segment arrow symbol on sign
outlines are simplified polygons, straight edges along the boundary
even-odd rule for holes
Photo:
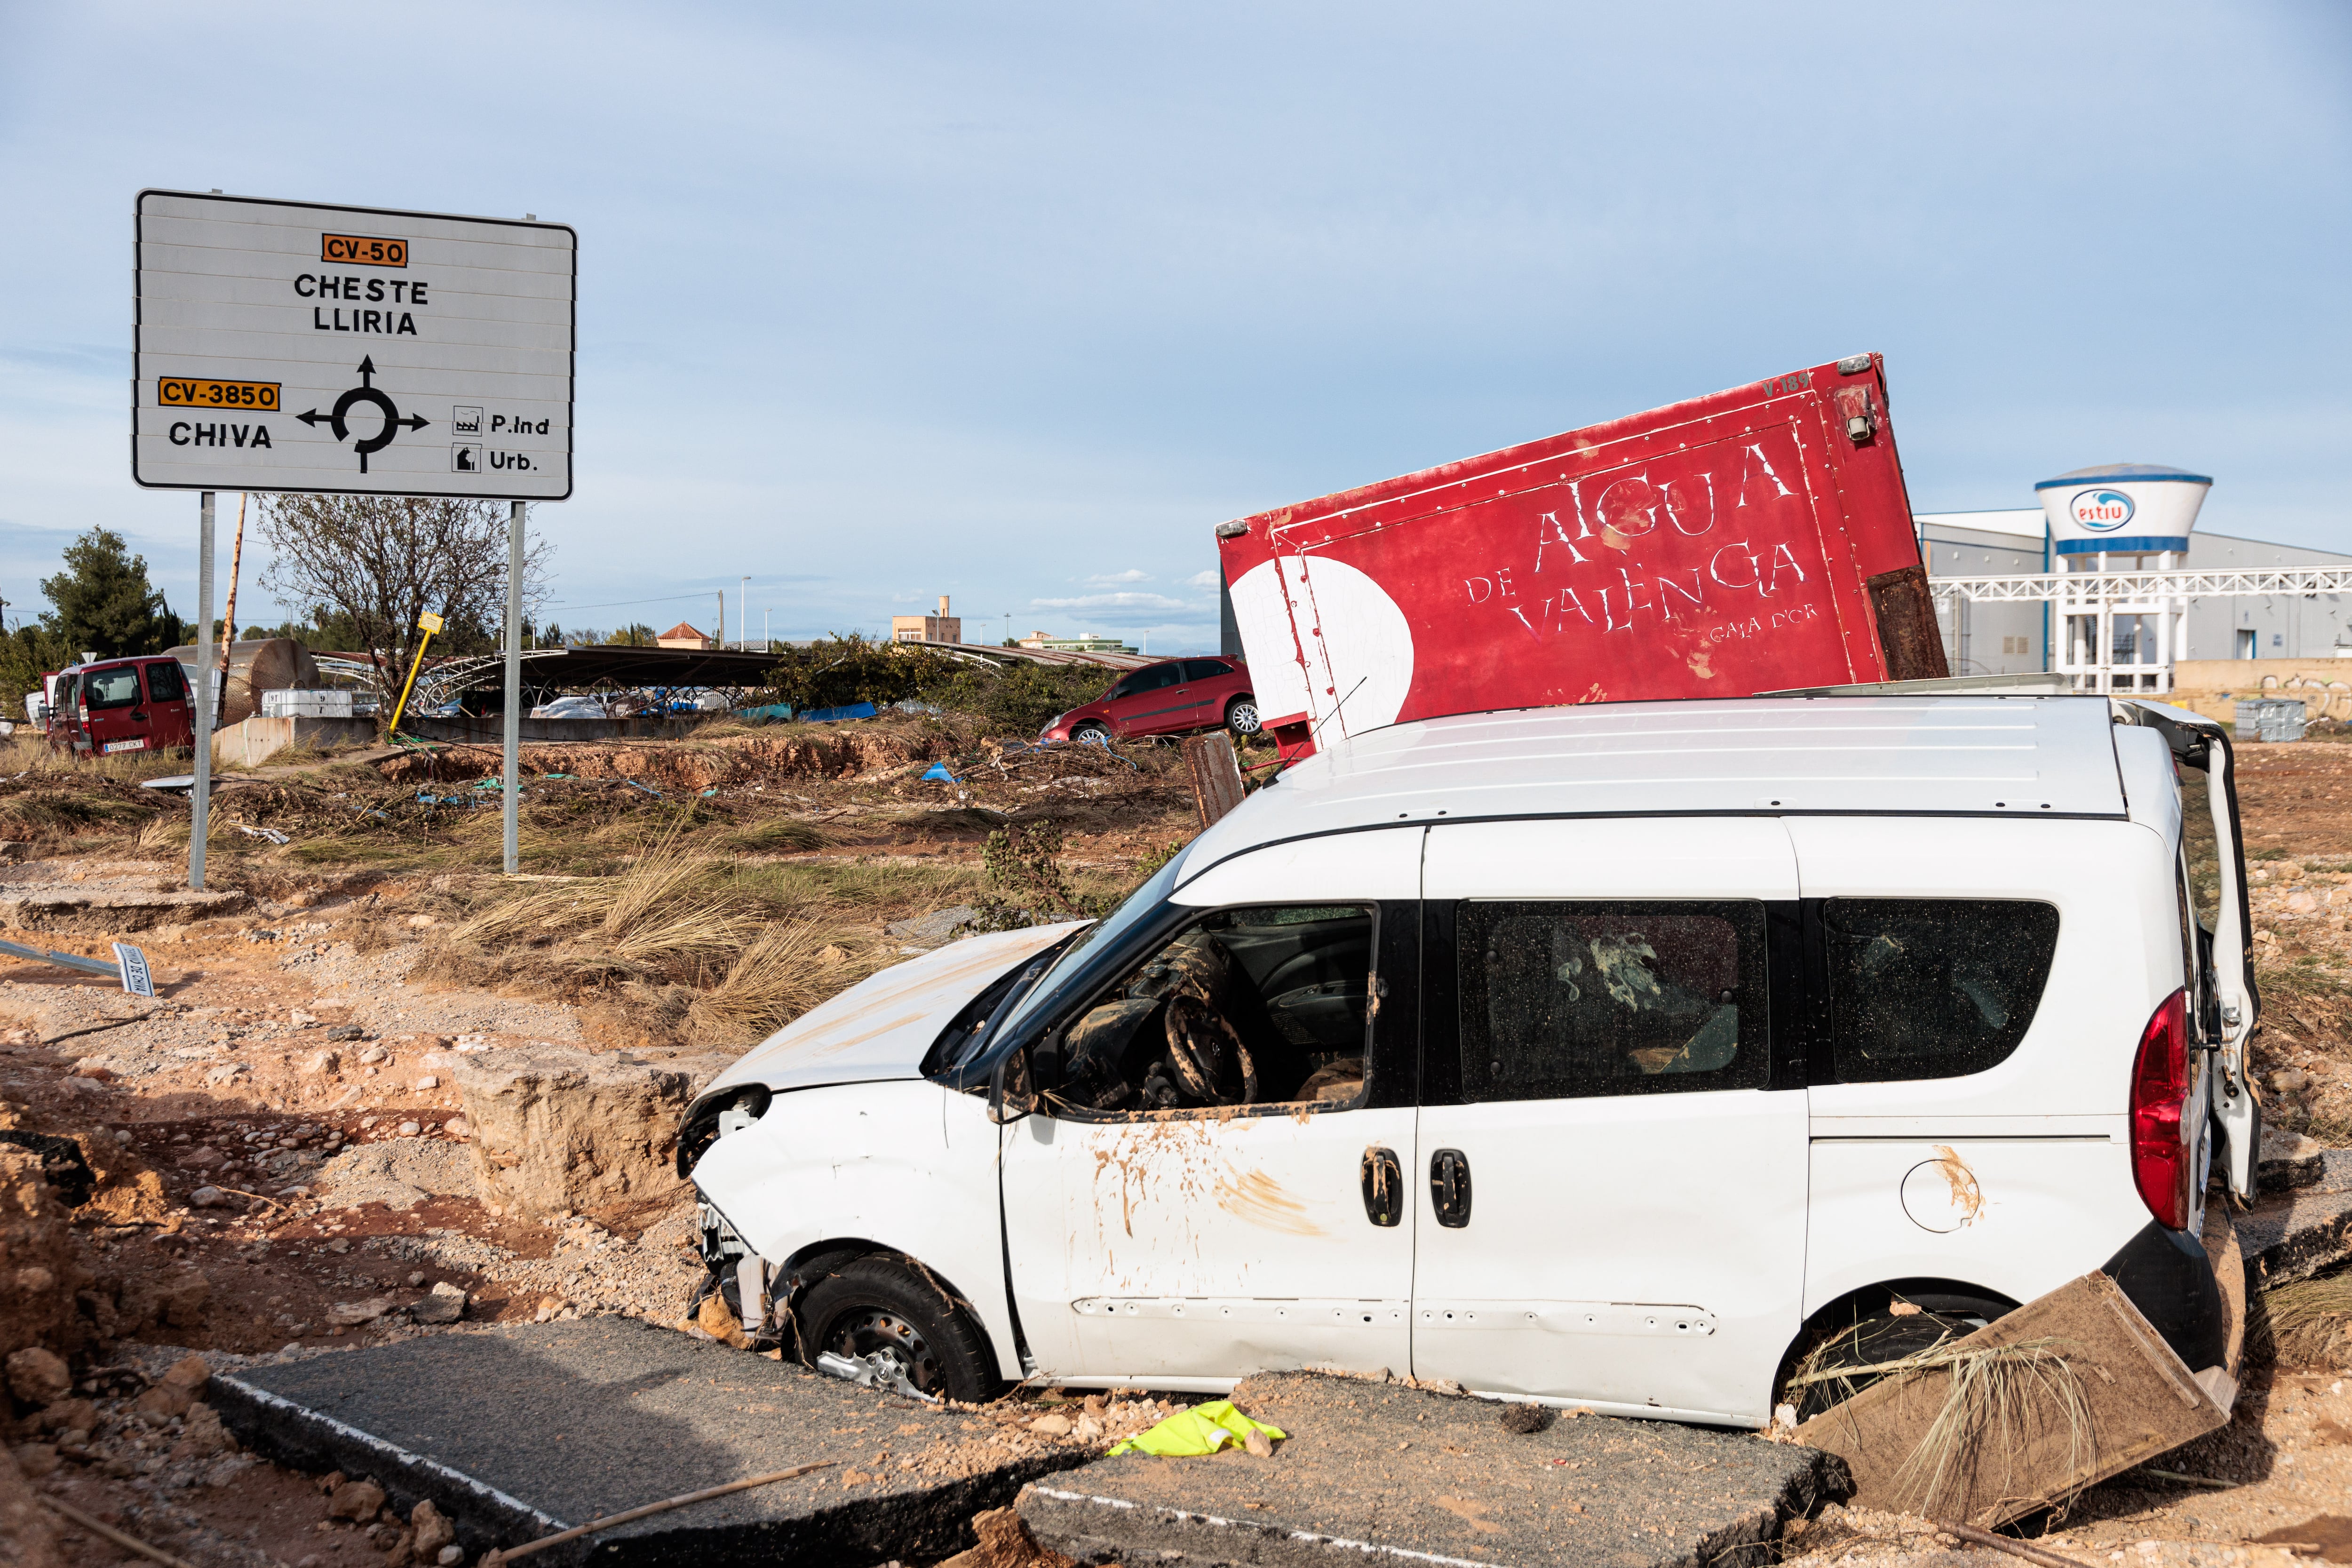
[[[371,355],[365,356],[358,368],[362,379],[362,386],[372,385],[370,379],[374,372]]]
[[[404,425],[414,430],[420,430],[425,427],[429,422],[422,416],[411,416],[404,418],[394,421],[394,423]]]
[[[297,416],[299,421],[314,427],[322,421],[331,420],[331,416],[322,415],[314,408]],[[338,439],[342,438],[339,433]]]
[[[359,369],[362,385],[342,392],[331,413],[322,415],[314,408],[295,417],[314,428],[323,421],[329,425],[339,443],[351,437],[346,416],[356,404],[372,403],[382,414],[384,423],[376,435],[353,443],[362,474],[368,471],[368,458],[390,445],[401,427],[421,431],[430,421],[416,416],[402,416],[388,394],[371,385],[375,369],[371,355],[363,358]]]

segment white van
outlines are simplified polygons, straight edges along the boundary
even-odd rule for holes
[[[1761,699],[1540,710],[1424,720],[1359,736],[1294,768],[1202,836],[1104,921],[971,938],[896,967],[807,1015],[739,1061],[688,1111],[677,1156],[704,1201],[706,1261],[743,1322],[838,1374],[969,1400],[1024,1374],[1066,1385],[1222,1391],[1255,1371],[1324,1364],[1454,1381],[1483,1394],[1712,1423],[1764,1425],[1793,1354],[1831,1331],[1884,1321],[1897,1298],[1965,1322],[1993,1317],[2096,1267],[2107,1269],[2195,1371],[2222,1361],[2220,1298],[2199,1237],[2209,1174],[2249,1195],[2259,1112],[2242,1052],[2256,1016],[2228,735],[2210,720],[2149,701],[1933,696]]]

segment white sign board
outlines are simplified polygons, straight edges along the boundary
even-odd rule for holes
[[[146,190],[137,197],[133,479],[150,487],[556,501],[571,494],[576,235],[568,226]]]

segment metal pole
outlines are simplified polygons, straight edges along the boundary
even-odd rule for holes
[[[515,875],[519,868],[519,747],[521,696],[520,662],[521,596],[523,569],[525,503],[520,500],[510,502],[505,641],[506,652],[503,737],[503,858],[505,874]]]
[[[193,704],[194,760],[188,880],[191,890],[203,891],[212,765],[212,744],[215,696],[210,655],[212,629],[215,544],[215,491],[200,491],[200,543],[199,547],[198,619],[195,638],[197,698]]]

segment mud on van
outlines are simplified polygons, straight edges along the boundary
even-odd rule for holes
[[[828,1371],[920,1394],[978,1397],[1024,1373],[1064,1384],[1223,1390],[1252,1372],[1311,1364],[1379,1368],[1601,1411],[1762,1426],[1800,1348],[1906,1300],[1962,1321],[1993,1317],[2095,1268],[2108,1270],[2193,1370],[2221,1361],[2219,1295],[2198,1236],[2210,1181],[2250,1194],[2259,1110],[2242,1060],[2256,1014],[2228,735],[2211,721],[2160,704],[2084,698],[1918,696],[1625,704],[1433,718],[1359,735],[1291,770],[1200,837],[1105,921],[970,938],[888,970],[803,1017],[734,1064],[688,1110],[677,1157],[701,1196],[706,1262],[741,1321]]]

